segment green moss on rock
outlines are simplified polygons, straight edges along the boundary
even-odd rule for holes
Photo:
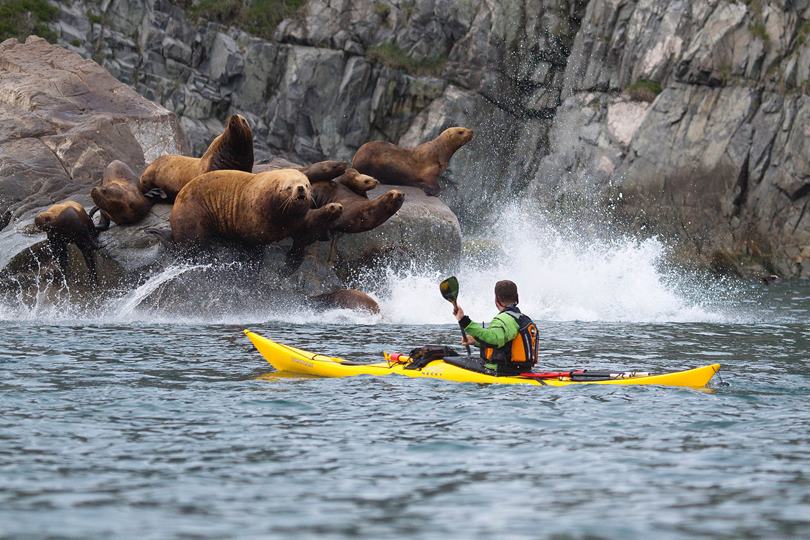
[[[285,18],[293,15],[305,4],[306,0],[186,0],[180,3],[191,17],[196,19],[216,22],[229,26],[233,26],[260,37],[270,39],[278,24]]]
[[[415,75],[436,75],[441,73],[446,63],[447,59],[446,55],[442,55],[421,59],[411,57],[407,53],[394,43],[387,43],[367,48],[367,57],[370,61],[380,63],[394,69],[401,69]]]
[[[28,35],[35,34],[51,42],[56,41],[56,36],[49,26],[50,22],[54,21],[58,13],[58,9],[46,0],[0,0],[0,41],[10,38],[16,38],[23,41]]]
[[[654,101],[658,94],[662,92],[662,87],[660,83],[653,80],[641,79],[625,87],[625,92],[633,99],[637,101],[645,101],[650,102]]]

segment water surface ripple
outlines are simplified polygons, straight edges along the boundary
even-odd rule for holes
[[[810,535],[810,370],[808,325],[793,316],[793,322],[770,324],[547,322],[542,324],[545,367],[637,368],[659,372],[720,361],[726,385],[711,392],[655,387],[606,387],[548,388],[480,386],[398,378],[310,379],[256,379],[270,370],[235,325],[72,325],[0,322],[0,536],[7,538],[340,538],[729,538],[796,538]],[[404,350],[424,342],[455,342],[457,328],[450,326],[377,325],[354,331],[351,326],[266,323],[251,329],[302,347],[372,361],[383,349]]]

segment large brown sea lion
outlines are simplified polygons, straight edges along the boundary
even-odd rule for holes
[[[101,186],[94,187],[89,194],[96,205],[89,213],[91,219],[97,210],[101,210],[101,223],[98,230],[107,230],[111,221],[119,225],[127,225],[139,222],[148,214],[154,203],[140,192],[138,176],[122,161],[114,160],[105,168]]]
[[[378,303],[366,293],[355,289],[339,289],[332,292],[324,294],[309,297],[310,301],[320,308],[338,308],[358,310],[364,310],[375,314],[381,312]]]
[[[384,184],[412,186],[420,187],[428,195],[437,195],[440,191],[438,178],[446,169],[451,158],[456,151],[473,138],[473,130],[461,127],[454,127],[444,130],[437,138],[413,148],[405,148],[383,141],[374,141],[363,144],[353,157],[352,166],[362,173],[370,175]]]
[[[342,215],[335,221],[331,229],[338,232],[357,233],[368,231],[382,224],[399,210],[404,200],[404,194],[397,190],[392,190],[371,200],[364,195],[359,195],[339,182],[320,182],[312,185],[312,199],[315,207],[320,207],[330,203],[340,203],[343,207]]]
[[[285,238],[298,229],[311,207],[311,190],[309,180],[300,172],[289,168],[255,174],[231,170],[217,171],[201,175],[189,182],[176,199],[170,218],[172,240],[179,243],[205,244],[214,239],[229,240],[251,245],[269,244]]]
[[[253,137],[249,124],[241,115],[235,114],[230,117],[223,133],[215,138],[201,158],[197,158],[175,155],[164,155],[152,162],[140,177],[140,186],[141,192],[155,198],[164,198],[169,202],[174,201],[181,189],[194,178],[202,174],[218,170],[233,170],[251,172],[254,164]]]
[[[51,251],[63,275],[67,275],[68,245],[73,242],[82,253],[89,272],[94,282],[98,281],[93,251],[98,248],[96,240],[98,233],[91,219],[82,205],[75,201],[69,200],[62,203],[55,204],[36,216],[34,222],[35,226],[46,233]]]

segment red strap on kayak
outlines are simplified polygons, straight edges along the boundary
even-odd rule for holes
[[[571,372],[525,372],[518,375],[523,378],[544,379],[550,379],[564,377],[570,377]]]

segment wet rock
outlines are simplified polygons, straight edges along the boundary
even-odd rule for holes
[[[379,227],[364,233],[339,235],[334,246],[335,263],[344,279],[359,279],[358,283],[363,283],[363,277],[376,269],[383,268],[410,267],[424,269],[448,269],[457,267],[461,253],[461,231],[459,222],[455,215],[439,198],[427,196],[418,188],[398,186],[380,186],[367,193],[371,199],[394,189],[405,192],[405,200],[400,210]]]
[[[72,197],[89,208],[92,204],[89,198],[90,188],[100,182],[104,167],[113,159],[120,159],[137,169],[162,153],[188,151],[174,114],[146,100],[111,76],[96,64],[37,37],[30,37],[24,44],[11,39],[0,44],[0,156],[0,203],[12,222],[0,232],[0,267],[38,268],[44,236],[30,231],[34,215],[53,204]]]

